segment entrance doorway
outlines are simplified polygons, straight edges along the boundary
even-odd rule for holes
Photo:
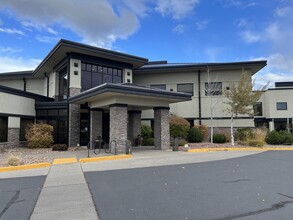
[[[88,144],[90,137],[90,121],[89,116],[90,118],[89,110],[87,106],[88,105],[81,105],[80,114],[80,145],[82,146],[86,146]]]
[[[109,144],[110,128],[110,116],[109,112],[104,112],[103,115],[103,119],[102,126],[103,124],[102,131],[102,137],[104,141],[108,144]]]

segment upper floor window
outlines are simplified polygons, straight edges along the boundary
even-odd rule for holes
[[[103,66],[85,63],[81,63],[81,85],[82,89],[80,90],[84,91],[104,83],[122,83],[122,70],[120,69]]]
[[[7,142],[8,128],[8,117],[1,117],[0,115],[0,142]]]
[[[205,85],[205,95],[208,96],[215,96],[222,95],[222,82],[206,82]]]
[[[68,80],[67,67],[63,68],[59,73],[59,100],[63,100],[67,99],[68,93],[67,95],[68,87]]]
[[[187,83],[183,84],[177,84],[177,92],[181,92],[188,93],[192,95],[193,95],[193,83]]]
[[[287,110],[287,102],[277,102],[276,104],[277,110]]]
[[[254,112],[254,116],[263,116],[262,107],[262,103],[260,102],[258,102],[253,105]]]
[[[166,90],[166,84],[153,84],[155,85],[150,85],[150,87],[161,89]]]

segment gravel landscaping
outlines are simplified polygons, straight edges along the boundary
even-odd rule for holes
[[[12,156],[17,157],[20,159],[20,163],[23,164],[32,164],[37,163],[48,162],[52,163],[55,158],[59,158],[64,157],[69,154],[73,154],[73,156],[76,151],[85,151],[85,149],[81,148],[77,150],[76,148],[71,148],[70,147],[68,151],[52,151],[52,148],[48,148],[30,149],[23,147],[21,147],[17,148],[0,148],[0,167],[2,167],[7,166],[7,162],[8,158]]]

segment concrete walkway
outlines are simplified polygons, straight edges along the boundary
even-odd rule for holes
[[[33,212],[31,216],[31,220],[56,220],[60,219],[65,220],[79,220],[83,219],[92,220],[98,220],[97,214],[95,208],[89,189],[84,177],[83,172],[79,163],[68,163],[70,164],[53,165],[50,170],[36,205]]]

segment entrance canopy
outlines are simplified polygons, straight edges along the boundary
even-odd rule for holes
[[[186,93],[167,91],[166,90],[139,85],[126,83],[114,84],[110,83],[106,83],[81,93],[75,96],[69,98],[69,104],[82,104],[87,102],[91,108],[95,108],[108,109],[110,105],[117,104],[124,104],[128,105],[128,110],[144,110],[159,106],[162,107],[169,107],[169,104],[178,102],[187,101],[191,100],[191,95]]]

